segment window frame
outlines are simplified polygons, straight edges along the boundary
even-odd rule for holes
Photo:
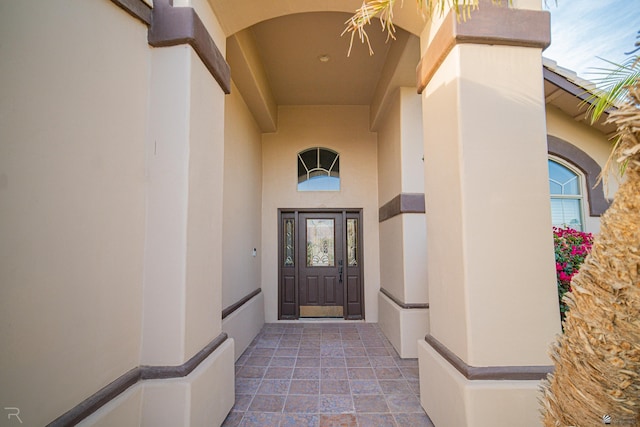
[[[339,152],[329,148],[320,146],[315,146],[299,151],[296,156],[296,169],[297,181],[296,188],[298,192],[340,192],[342,187],[340,169],[340,158],[341,156]],[[301,188],[301,185],[307,183],[316,178],[322,178],[337,179],[337,188],[331,188],[309,189]],[[313,167],[309,168],[304,159],[303,155],[316,149],[316,163]],[[322,157],[321,152],[324,150],[334,156],[332,163],[328,166],[328,170],[320,163]],[[306,179],[300,180],[303,175],[299,175],[299,169],[301,163],[306,171]],[[333,169],[337,164],[337,170]],[[317,172],[322,172],[322,174],[317,174]]]
[[[564,159],[560,157],[550,154],[548,154],[548,160],[556,163],[564,167],[574,174],[575,174],[577,178],[579,194],[575,195],[557,194],[550,194],[550,204],[552,199],[569,200],[578,200],[581,229],[578,231],[586,231],[587,225],[587,218],[586,213],[589,207],[585,206],[586,200],[585,194],[587,193],[586,181],[587,182],[584,172],[581,169]],[[564,224],[561,226],[566,227],[571,226],[568,224]],[[552,177],[548,176],[548,181],[550,181]]]

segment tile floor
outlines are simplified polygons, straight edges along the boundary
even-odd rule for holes
[[[236,402],[222,426],[299,427],[352,427],[434,426],[419,404],[418,364],[416,359],[401,359],[376,324],[311,322],[267,324],[236,363]]]

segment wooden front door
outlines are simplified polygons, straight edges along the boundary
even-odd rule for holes
[[[280,210],[279,291],[279,319],[296,319],[300,317],[341,317],[349,319],[364,319],[361,247],[361,211],[284,211]]]

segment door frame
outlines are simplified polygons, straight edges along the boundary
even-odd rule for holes
[[[284,219],[294,219],[294,234],[293,241],[295,242],[294,257],[297,261],[297,252],[299,248],[298,240],[299,214],[329,213],[342,215],[342,252],[346,259],[347,249],[347,241],[346,237],[347,227],[347,217],[358,218],[357,236],[358,258],[358,266],[350,269],[357,269],[359,280],[359,285],[357,291],[359,295],[359,313],[354,314],[349,312],[348,288],[347,283],[348,272],[346,262],[344,268],[345,268],[343,292],[343,319],[348,320],[365,320],[364,269],[364,259],[363,212],[362,208],[346,208],[342,209],[324,208],[318,209],[296,208],[278,208],[278,255],[277,259],[278,267],[278,320],[298,320],[300,316],[299,291],[299,263],[295,261],[293,267],[284,267],[284,248],[285,240]],[[290,306],[287,310],[283,310],[285,294],[284,283],[285,278],[289,280],[294,279],[293,307]],[[291,301],[291,295],[288,296]]]

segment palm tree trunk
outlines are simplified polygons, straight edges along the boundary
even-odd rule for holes
[[[544,426],[594,426],[606,424],[615,425],[640,426],[640,83],[636,82],[635,86],[629,89],[629,101],[608,119],[617,124],[621,139],[614,154],[618,161],[626,162],[625,179],[616,194],[614,202],[601,219],[601,229],[595,240],[590,254],[571,283],[573,291],[565,297],[570,308],[564,324],[564,332],[552,347],[551,354],[556,370],[543,384],[542,409]]]

